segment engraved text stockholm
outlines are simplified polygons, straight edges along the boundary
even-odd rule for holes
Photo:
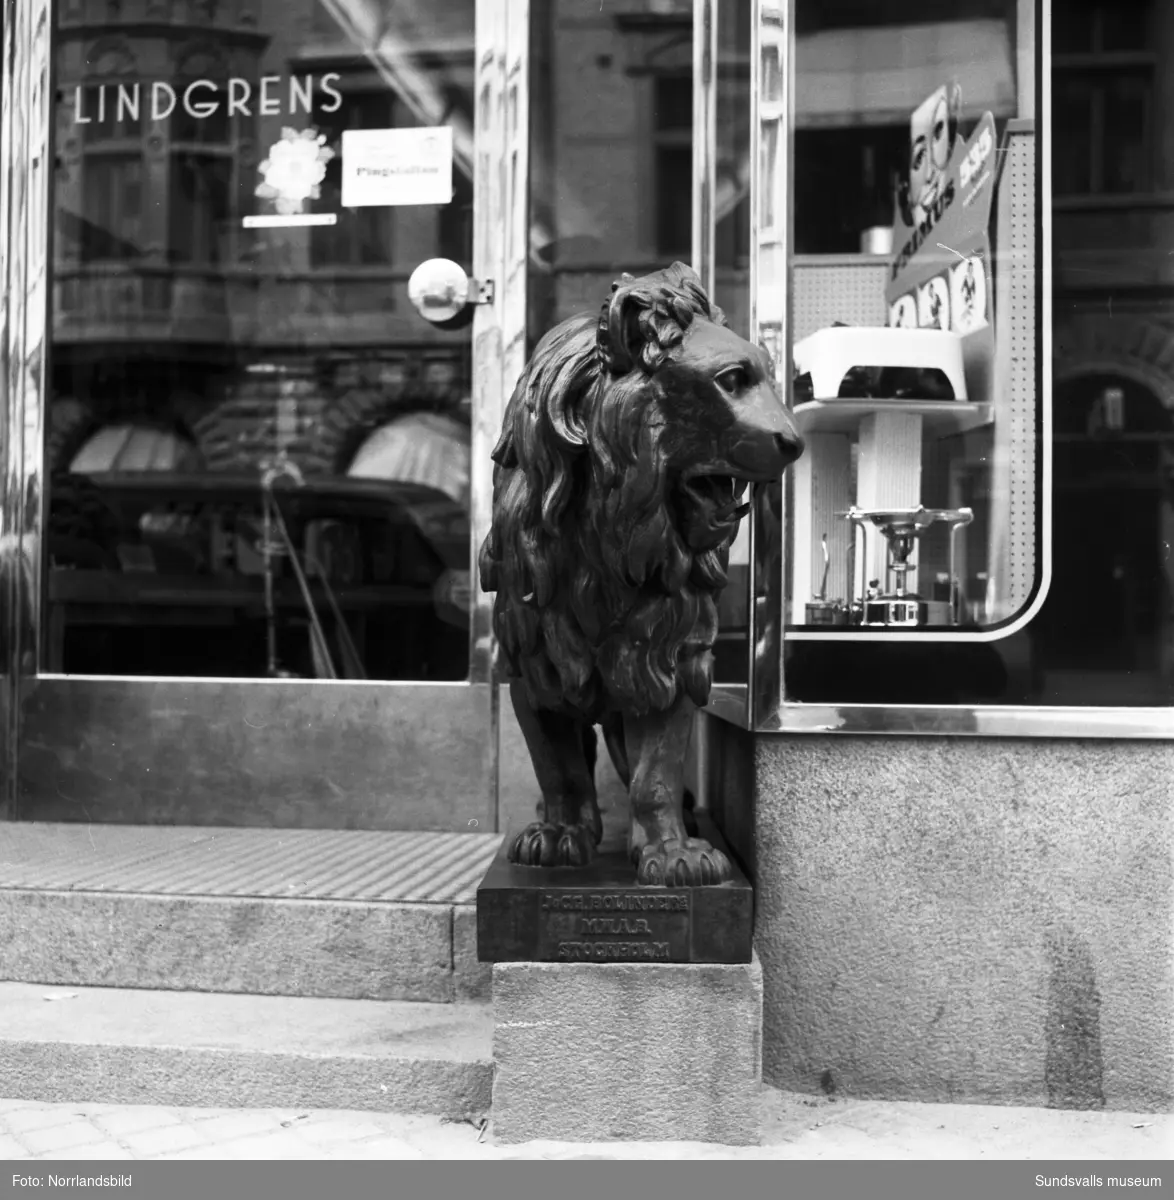
[[[559,960],[669,960],[670,942],[615,942],[595,941],[591,942],[559,942],[557,955]]]

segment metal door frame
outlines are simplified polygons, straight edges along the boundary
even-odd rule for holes
[[[51,186],[53,7],[50,0],[6,0],[3,33],[4,90],[0,143],[0,367],[2,371],[0,529],[9,557],[29,565],[29,572],[0,572],[4,659],[0,693],[1,817],[194,824],[244,823],[334,827],[339,819],[361,828],[496,829],[498,821],[498,704],[490,623],[491,599],[473,587],[469,679],[455,683],[235,680],[50,675],[39,671],[43,442],[47,394]],[[476,551],[488,529],[492,502],[490,453],[525,350],[528,166],[529,0],[476,0],[475,67],[474,274],[496,284],[491,303],[477,306],[473,326],[473,401],[470,570],[476,581]],[[217,802],[226,793],[261,805],[250,822],[237,822]],[[330,807],[340,794],[353,802],[341,818]]]

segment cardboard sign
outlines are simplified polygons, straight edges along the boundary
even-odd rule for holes
[[[892,325],[907,325],[915,311],[917,326],[942,328],[965,334],[991,323],[989,279],[990,249],[989,227],[996,167],[994,118],[987,112],[967,141],[957,138],[935,176],[918,190],[911,186],[904,203],[899,203],[894,232],[895,253],[886,294]],[[917,121],[915,116],[912,141],[917,144]]]
[[[453,153],[452,129],[449,125],[440,127],[344,131],[342,135],[342,207],[425,205],[443,205],[451,202],[453,195],[452,171]]]
[[[967,140],[957,136],[958,90],[951,85],[939,89],[912,115],[910,133],[911,163],[908,181],[899,190],[893,240],[894,252],[886,293],[890,326],[940,329],[961,335],[971,400],[988,400],[993,349],[993,296],[990,225],[997,166],[995,126],[992,114],[985,113]]]

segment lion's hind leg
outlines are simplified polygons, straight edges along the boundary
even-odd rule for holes
[[[508,853],[511,862],[533,866],[560,866],[583,865],[590,861],[602,836],[602,821],[584,733],[584,722],[568,716],[531,707],[521,683],[513,682],[510,689],[514,709],[527,744],[542,795],[542,819],[527,826],[513,838]]]
[[[638,884],[677,887],[717,885],[733,877],[732,864],[722,852],[703,839],[689,837],[685,826],[683,809],[685,765],[694,709],[687,697],[680,698],[667,712],[625,717],[625,739],[630,756],[632,778],[630,787],[631,829],[628,848],[637,868]]]

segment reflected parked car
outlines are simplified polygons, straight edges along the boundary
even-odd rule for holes
[[[359,678],[378,680],[452,680],[465,678],[468,670],[470,532],[467,512],[443,492],[416,484],[330,477],[296,481],[277,477],[266,497],[258,476],[145,472],[58,475],[52,480],[48,529],[46,667],[67,673],[157,676]]]

